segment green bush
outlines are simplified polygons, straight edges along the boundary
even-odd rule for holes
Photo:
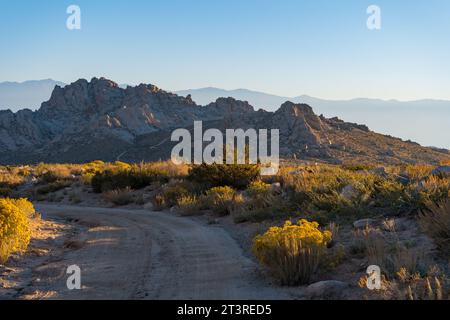
[[[97,172],[91,179],[91,184],[94,192],[99,193],[106,191],[119,189],[123,189],[128,187],[134,189],[141,189],[149,185],[153,182],[159,180],[167,180],[163,173],[144,166],[134,165],[130,167],[115,169],[109,169],[101,172]]]
[[[94,192],[98,193],[110,190],[121,189],[128,187],[137,190],[145,187],[157,181],[161,183],[167,183],[172,178],[178,179],[186,176],[188,169],[186,165],[176,165],[169,161],[164,162],[160,162],[133,164],[132,165],[121,162],[117,162],[110,164],[103,164],[103,166],[95,165],[90,164],[89,169],[87,169],[82,177],[82,181],[86,182],[90,182]]]
[[[244,201],[241,195],[237,193],[234,189],[228,186],[221,187],[215,187],[211,189],[206,192],[205,200],[208,207],[213,210],[217,214],[221,216],[231,214],[234,206],[238,205],[242,205]]]
[[[172,207],[178,205],[180,200],[185,197],[191,195],[186,184],[182,182],[172,182],[162,187],[160,191],[156,194],[152,201],[155,210],[161,210]]]
[[[238,189],[244,189],[248,187],[250,183],[260,178],[260,169],[258,165],[242,164],[213,164],[209,165],[205,164],[191,166],[193,167],[189,170],[188,179],[195,182],[203,184],[209,187],[229,186]]]

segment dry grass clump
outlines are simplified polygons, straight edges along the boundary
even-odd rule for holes
[[[417,272],[411,272],[406,268],[400,268],[393,278],[389,280],[382,276],[381,288],[382,289],[370,292],[371,294],[385,299],[394,300],[450,300],[450,279],[435,266],[429,268],[428,272],[423,275]],[[366,288],[367,280],[367,276],[362,276],[358,283],[361,288]]]
[[[380,267],[382,271],[388,278],[394,276],[396,272],[402,268],[406,268],[410,272],[414,273],[419,272],[423,273],[429,265],[424,251],[419,248],[409,248],[400,242],[398,238],[394,235],[389,237],[378,230],[368,227],[364,229],[355,231],[353,243],[350,248],[351,253],[357,256],[366,257],[368,265],[376,265]]]
[[[41,184],[53,183],[57,181],[73,179],[74,177],[71,171],[70,165],[60,164],[38,164],[34,169],[34,174]]]
[[[183,195],[177,199],[177,206],[181,214],[186,216],[190,216],[194,215],[199,214],[199,213],[204,205],[202,205],[201,200],[198,196],[194,195]]]
[[[8,166],[6,167],[0,167],[0,187],[3,188],[7,188],[12,189],[24,183],[27,176],[28,176],[28,172],[27,168],[21,167],[12,167]]]
[[[450,299],[450,282],[447,276],[440,274],[439,270],[433,271],[432,269],[427,275],[423,276],[418,273],[412,273],[407,270],[407,268],[401,268],[397,274],[396,281],[389,283],[387,290],[391,297],[401,300],[446,300]]]
[[[450,200],[446,200],[448,201],[435,205],[431,205],[428,210],[422,211],[419,217],[419,222],[422,228],[426,234],[432,238],[441,252],[446,256],[450,256]]]
[[[119,206],[121,206],[129,204],[135,202],[135,197],[131,188],[127,187],[126,188],[107,191],[102,194],[103,198],[107,201]]]

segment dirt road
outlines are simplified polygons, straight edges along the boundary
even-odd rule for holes
[[[47,205],[35,205],[45,219],[68,220],[83,227],[81,231],[64,244],[69,248],[62,250],[59,255],[33,268],[31,282],[33,286],[29,292],[41,292],[36,298],[78,299],[284,299],[291,298],[287,292],[279,288],[273,287],[264,281],[257,271],[255,263],[245,256],[236,241],[223,229],[216,225],[209,225],[195,218],[180,217],[170,214],[145,210],[135,210]],[[74,264],[81,268],[81,290],[68,290],[66,284],[67,277],[66,268]]]

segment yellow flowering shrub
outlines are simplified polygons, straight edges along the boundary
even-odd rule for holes
[[[0,264],[6,261],[11,253],[18,252],[22,253],[26,250],[30,241],[31,232],[27,215],[30,211],[32,205],[31,203],[27,204],[25,199],[14,200],[10,199],[0,199]]]
[[[22,211],[28,218],[32,218],[35,217],[36,213],[35,209],[32,203],[26,199],[25,198],[22,198],[18,199],[7,199],[10,201]]]
[[[272,274],[284,285],[292,285],[308,283],[312,275],[317,271],[327,245],[331,240],[332,235],[330,231],[320,231],[318,222],[309,222],[304,219],[300,219],[296,225],[287,220],[283,227],[271,227],[265,234],[255,236],[253,243],[253,251],[255,255],[262,264],[268,267]]]

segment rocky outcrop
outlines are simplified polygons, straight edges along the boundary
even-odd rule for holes
[[[43,123],[39,121],[35,118],[35,114],[31,111],[26,109],[14,113],[8,110],[0,111],[0,152],[14,151],[19,149],[41,144],[49,140],[50,134]]]
[[[90,81],[82,79],[64,87],[56,86],[49,100],[43,103],[38,111],[23,110],[16,113],[9,111],[0,111],[0,163],[21,163],[43,161],[64,161],[79,162],[97,159],[114,160],[118,158],[128,161],[155,160],[168,157],[171,149],[170,134],[174,128],[192,127],[194,120],[203,120],[206,126],[224,129],[231,128],[280,129],[280,153],[282,157],[337,163],[350,160],[377,161],[390,163],[407,162],[423,162],[436,163],[449,155],[441,151],[422,147],[418,144],[374,133],[363,125],[348,123],[336,118],[329,119],[316,115],[311,107],[305,104],[283,103],[277,112],[257,111],[248,103],[230,98],[221,98],[206,106],[198,106],[189,96],[183,97],[163,90],[151,84],[141,84],[135,87],[120,88],[115,82],[102,78],[94,78]]]

